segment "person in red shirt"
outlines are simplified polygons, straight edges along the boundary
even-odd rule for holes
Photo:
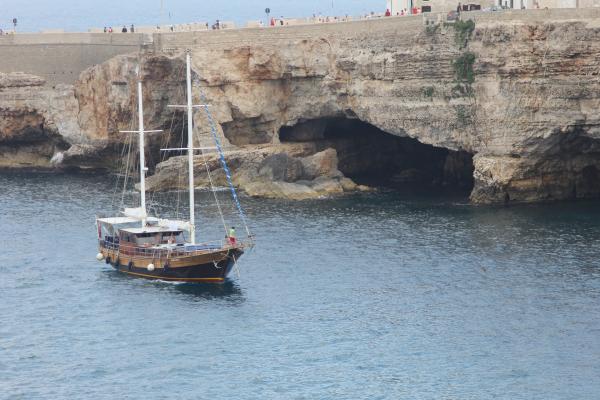
[[[389,9],[386,9],[385,16],[387,17],[391,16],[391,13]]]

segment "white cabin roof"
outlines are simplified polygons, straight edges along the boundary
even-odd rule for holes
[[[189,232],[190,226],[189,222],[181,220],[161,219],[153,217],[148,217],[146,220],[149,226],[144,227],[131,227],[123,230],[132,233],[151,232],[174,231],[184,230]],[[123,217],[118,217],[98,218],[97,222],[101,224],[105,224],[114,226],[134,223],[141,224],[141,219],[133,217],[121,216]],[[138,232],[134,232],[137,228]]]
[[[157,233],[168,232],[180,232],[183,230],[177,229],[169,229],[166,227],[162,227],[158,226],[160,227],[155,227],[133,228],[128,228],[120,229],[120,231],[136,234],[145,233]]]
[[[140,219],[129,217],[110,217],[108,218],[101,218],[97,219],[98,222],[103,223],[114,225],[140,222]]]

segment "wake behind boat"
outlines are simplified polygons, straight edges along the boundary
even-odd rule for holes
[[[141,78],[137,82],[138,99],[139,131],[121,131],[125,133],[135,133],[139,135],[140,208],[125,208],[119,216],[105,217],[97,217],[96,222],[99,244],[97,259],[112,265],[116,270],[136,277],[174,281],[223,283],[245,250],[253,246],[253,238],[247,226],[245,217],[234,188],[219,139],[207,105],[192,105],[191,57],[188,50],[186,57],[187,106],[174,106],[187,108],[187,148],[163,149],[165,151],[187,151],[188,165],[189,209],[189,220],[169,219],[148,215],[146,205],[145,176],[146,172],[144,134],[157,131],[144,131],[142,85]],[[235,227],[228,227],[223,216],[216,196],[218,208],[225,232],[225,239],[204,243],[196,243],[194,207],[195,203],[193,162],[194,152],[199,150],[203,156],[205,149],[201,147],[194,147],[193,116],[193,108],[204,108],[207,114],[215,147],[219,153],[221,165],[226,173],[233,200],[242,220],[247,236],[245,240],[237,241]],[[211,183],[211,191],[215,190]]]

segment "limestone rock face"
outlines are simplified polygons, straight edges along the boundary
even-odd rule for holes
[[[306,157],[297,158],[281,153],[265,158],[258,168],[258,176],[243,187],[246,192],[255,196],[279,198],[278,197],[298,200],[319,197],[325,197],[355,191],[357,186],[351,179],[345,178],[337,168],[338,161],[335,149],[328,148],[322,151]]]
[[[0,89],[10,88],[29,87],[35,86],[37,87],[42,86],[46,83],[44,79],[40,77],[34,75],[22,73],[16,73],[7,74],[5,73],[0,73]]]
[[[292,39],[288,45],[281,43],[233,46],[225,49],[208,46],[193,46],[194,65],[210,103],[220,105],[213,113],[225,137],[234,145],[277,143],[281,141],[308,142],[323,139],[322,118],[341,118],[359,119],[393,135],[412,137],[423,143],[456,151],[457,156],[448,158],[444,166],[444,181],[464,186],[474,183],[471,200],[478,203],[521,202],[598,196],[599,171],[597,141],[600,137],[600,82],[594,78],[600,49],[600,32],[591,21],[558,20],[541,22],[477,20],[472,32],[459,42],[460,30],[439,26],[432,32],[422,28],[413,35],[400,34],[402,29],[351,35],[347,38],[333,35],[325,40]],[[302,160],[306,179],[315,179],[315,165]],[[405,173],[397,179],[418,179]],[[474,154],[473,167],[465,166]],[[465,176],[464,171],[473,171],[472,176]]]
[[[76,83],[74,89],[79,108],[78,123],[87,137],[106,143],[112,142],[121,143],[127,138],[119,130],[137,130],[137,80],[141,79],[143,86],[144,118],[147,129],[171,128],[170,124],[173,118],[173,110],[168,108],[168,104],[185,104],[185,91],[181,75],[183,65],[181,60],[169,59],[163,56],[143,57],[136,55],[124,55],[115,57],[104,63],[90,68],[83,72]]]
[[[304,172],[303,165],[301,161],[288,155],[285,153],[278,153],[264,159],[258,167],[258,175],[274,181],[294,182],[303,176]]]
[[[253,147],[228,151],[225,154],[234,185],[252,196],[271,198],[283,198],[295,200],[324,197],[361,190],[352,180],[343,176],[337,169],[337,160],[334,149],[328,149],[310,156],[305,155],[314,152],[312,144],[297,144]],[[146,186],[148,190],[187,189],[187,156],[178,156],[169,159],[157,165],[155,174],[147,179]],[[211,185],[225,187],[229,184],[218,155],[213,153],[202,157],[196,157],[194,161],[195,188],[207,188]],[[326,159],[325,155],[334,159],[329,162],[335,167],[331,169],[314,170],[314,175],[308,178],[304,171],[304,167],[308,161]]]
[[[333,118],[363,121],[392,135],[413,138],[424,144],[456,151],[457,156],[445,160],[444,181],[470,185],[471,177],[465,175],[472,156],[473,203],[523,202],[600,196],[600,82],[597,78],[600,31],[594,18],[561,18],[557,12],[544,19],[528,19],[529,13],[514,13],[514,19],[475,17],[475,25],[425,27],[414,18],[329,25],[319,34],[302,34],[302,27],[295,34],[270,36],[271,29],[261,30],[253,39],[219,40],[224,36],[171,36],[163,54],[159,45],[142,55],[120,56],[85,71],[74,86],[47,87],[42,79],[21,74],[0,77],[0,148],[2,163],[12,167],[30,165],[51,166],[50,160],[63,160],[62,165],[114,167],[115,157],[132,138],[118,131],[136,128],[136,67],[141,59],[146,129],[165,129],[164,134],[148,135],[148,149],[151,171],[156,168],[148,186],[156,190],[179,187],[185,162],[180,156],[164,160],[158,148],[185,145],[183,113],[166,108],[168,104],[184,104],[184,48],[192,48],[195,102],[210,103],[209,114],[201,108],[194,115],[198,143],[208,143],[213,133],[222,139],[234,172],[233,181],[253,195],[303,197],[357,189],[339,173],[334,149],[327,150],[323,119]],[[225,177],[217,158],[211,155],[207,165],[221,184]],[[208,177],[202,160],[196,157],[197,185],[205,185]],[[406,171],[398,180],[418,179]],[[216,122],[216,132],[210,132],[208,120]]]
[[[40,169],[53,168],[52,160],[55,156],[69,147],[68,141],[77,141],[80,136],[79,130],[75,120],[77,113],[77,104],[74,99],[72,89],[62,85],[51,89],[44,86],[45,80],[36,76],[19,73],[4,74],[0,72],[0,168],[27,168]]]
[[[329,148],[311,156],[302,158],[303,170],[304,171],[303,175],[304,179],[313,180],[321,176],[330,177],[341,176],[341,173],[338,169],[338,161],[336,149]]]

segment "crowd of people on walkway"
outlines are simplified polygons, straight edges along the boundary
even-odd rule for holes
[[[305,23],[328,23],[345,22],[353,20],[353,17],[347,14],[344,16],[324,16],[320,14],[313,14],[311,18],[303,19],[285,19],[283,16],[279,18],[270,18],[269,26],[273,27],[278,26],[285,26],[290,25],[289,21],[305,21]],[[384,13],[376,13],[372,11],[368,13],[359,16],[358,19],[369,19],[396,16],[403,16],[420,14],[424,11],[420,8],[414,7],[410,10],[405,8],[394,13],[388,8]],[[263,26],[262,21],[261,21],[259,26]]]
[[[413,7],[409,13],[409,10],[405,8],[400,10],[395,13],[395,16],[405,16],[410,15],[421,14],[422,13],[422,9],[417,7]],[[392,16],[392,13],[390,9],[386,9],[386,11],[384,15],[384,17],[388,17]],[[368,18],[370,17],[365,17]]]
[[[135,33],[135,29],[134,24],[131,24],[129,30],[124,24],[121,30],[121,33]],[[104,33],[113,33],[114,31],[112,27],[113,26],[105,26],[103,30]]]
[[[344,16],[324,16],[320,13],[311,15],[313,17],[303,18],[268,17],[265,24],[262,20],[248,22],[248,27],[278,27],[282,26],[317,23],[332,23],[352,21],[355,18],[347,14]],[[213,23],[194,23],[186,24],[149,27],[141,27],[139,30],[144,33],[161,32],[161,30],[173,32],[178,31],[190,31],[202,29],[211,30],[231,29],[236,27],[232,22],[224,23],[218,19]],[[384,13],[376,13],[372,11],[359,16],[358,19],[369,19],[382,18],[396,16],[404,16],[415,15],[430,12],[431,6],[423,6],[410,9],[404,8],[398,11],[387,8]],[[103,33],[112,33],[116,32],[125,33],[136,33],[136,27],[132,24],[128,27],[124,24],[121,29],[108,26],[103,27]],[[459,2],[455,14],[465,11],[479,10],[480,6],[475,8],[472,3],[465,7]],[[6,35],[14,32],[4,30],[0,28],[0,35]],[[536,8],[539,8],[536,1]],[[95,30],[96,33],[101,30]],[[492,7],[492,11],[496,11]]]
[[[1,27],[0,30],[0,36],[4,35],[8,35],[10,33],[16,33],[17,21],[18,23],[17,18],[13,18],[12,20],[13,26],[12,32],[8,31],[4,31]]]

